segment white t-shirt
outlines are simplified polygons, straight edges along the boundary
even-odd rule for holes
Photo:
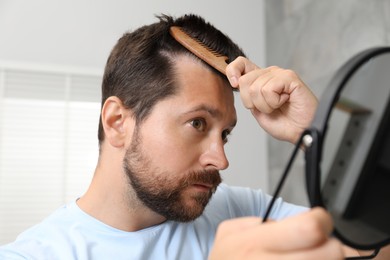
[[[247,188],[231,187],[221,183],[202,215],[194,221],[189,223],[182,223],[170,221],[135,232],[126,232],[108,226],[82,211],[75,202],[69,204],[62,207],[40,223],[20,234],[14,242],[0,247],[0,259],[37,259],[41,260],[64,259],[68,260],[75,259],[112,259],[116,260],[127,259],[181,259],[185,260],[198,259],[206,259],[212,247],[217,226],[224,220],[245,216],[263,216],[271,197],[260,190],[254,190]],[[269,218],[277,220],[307,210],[306,208],[293,205],[278,199]]]

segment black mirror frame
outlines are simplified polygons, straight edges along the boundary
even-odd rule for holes
[[[390,47],[376,47],[374,48],[368,49],[359,53],[346,62],[337,72],[330,82],[328,87],[322,96],[312,124],[309,128],[304,131],[303,136],[303,140],[308,140],[303,144],[305,145],[306,175],[306,186],[310,203],[312,207],[319,206],[326,208],[322,200],[320,186],[321,174],[320,169],[320,165],[322,157],[322,146],[327,133],[328,121],[333,108],[339,98],[340,94],[344,87],[357,70],[369,60],[374,57],[384,53],[390,53]],[[390,243],[390,237],[385,239],[382,241],[368,245],[360,245],[346,239],[336,228],[333,233],[345,244],[355,248],[365,250],[376,249]]]

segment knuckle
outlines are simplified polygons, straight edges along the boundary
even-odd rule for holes
[[[270,68],[268,69],[272,71],[273,70],[280,70],[281,68],[279,66],[273,65],[267,68]]]
[[[246,86],[247,85],[247,81],[245,76],[240,76],[242,77],[238,78],[238,83],[241,88]]]
[[[246,60],[243,56],[239,56],[235,59],[241,61]]]
[[[287,77],[293,78],[296,78],[297,76],[296,72],[290,69],[286,69],[285,68],[284,73]]]
[[[259,91],[261,92],[262,90],[261,89],[259,90],[255,85],[251,85],[250,87],[249,85],[248,92],[250,96],[250,97],[254,98],[258,96],[259,93],[257,92]]]
[[[302,221],[301,229],[300,231],[304,234],[311,236],[312,239],[316,241],[320,241],[324,239],[326,239],[326,235],[321,224],[317,219],[309,218],[303,222]]]
[[[228,229],[229,226],[229,222],[228,221],[224,221],[220,223],[218,227],[219,232],[220,231],[223,231],[227,229]]]

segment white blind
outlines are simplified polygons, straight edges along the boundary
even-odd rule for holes
[[[13,241],[20,232],[37,223],[61,205],[76,199],[84,193],[91,179],[98,156],[97,130],[100,107],[100,91],[101,77],[97,75],[22,70],[2,68],[0,72],[0,245]]]

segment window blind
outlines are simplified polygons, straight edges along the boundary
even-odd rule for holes
[[[98,155],[97,129],[100,110],[100,92],[101,76],[97,74],[44,71],[25,70],[1,68],[0,73],[0,245],[13,241],[19,233],[37,223],[63,204],[74,200],[84,193],[92,177]]]

